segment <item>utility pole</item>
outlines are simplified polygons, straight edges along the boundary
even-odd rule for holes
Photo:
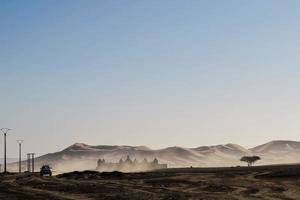
[[[30,172],[31,170],[31,154],[29,153],[27,153],[27,171]]]
[[[36,154],[32,153],[31,152],[32,158],[32,171],[34,174],[34,155]]]
[[[21,146],[24,141],[25,140],[16,140],[19,145],[19,173],[21,173],[21,167],[22,169],[21,164],[21,156],[22,158],[21,150]]]
[[[34,157],[35,153],[27,153],[27,171],[30,172],[34,172]]]
[[[7,171],[6,164],[6,137],[7,133],[12,129],[6,128],[2,128],[0,129],[4,135],[4,173],[8,172]]]

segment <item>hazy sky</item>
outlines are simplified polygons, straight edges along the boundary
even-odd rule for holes
[[[25,139],[24,152],[46,153],[60,150],[73,143],[145,145],[155,148],[174,146],[192,147],[223,143],[237,143],[249,147],[276,139],[300,140],[300,1],[253,0],[219,1],[148,0],[66,1],[26,1],[0,0],[0,127],[8,127],[14,129],[8,137],[8,156],[17,157],[17,148],[16,139]],[[0,136],[0,158],[3,153],[3,140]]]

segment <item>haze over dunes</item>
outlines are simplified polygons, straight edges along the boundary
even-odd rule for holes
[[[237,144],[232,144],[209,146],[201,146],[196,148],[170,147],[156,150],[145,146],[128,146],[106,145],[101,145],[93,146],[81,143],[76,143],[59,152],[50,153],[37,158],[36,161],[37,166],[39,166],[46,163],[51,165],[55,171],[60,172],[78,170],[95,169],[97,160],[101,158],[107,161],[117,162],[121,158],[125,159],[128,154],[133,159],[141,161],[145,158],[150,161],[156,158],[162,163],[168,164],[168,167],[221,167],[243,165],[239,160],[241,156],[250,155],[258,155],[263,159],[256,164],[258,165],[273,164],[300,163],[300,142],[292,141],[272,141],[253,148],[247,149]],[[11,169],[16,168],[16,165],[11,167]]]

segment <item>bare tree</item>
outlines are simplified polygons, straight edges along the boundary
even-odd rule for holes
[[[248,166],[251,166],[257,161],[262,159],[258,156],[243,156],[240,160],[240,161],[245,162],[247,162]]]

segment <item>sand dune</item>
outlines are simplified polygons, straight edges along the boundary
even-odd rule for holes
[[[149,160],[158,159],[160,163],[166,163],[170,167],[218,167],[244,165],[239,160],[241,156],[248,155],[258,155],[263,159],[256,164],[258,165],[271,164],[300,163],[300,142],[290,141],[273,141],[250,149],[248,149],[236,144],[232,144],[209,146],[203,146],[195,148],[171,147],[155,150],[145,146],[128,146],[106,145],[101,145],[93,146],[81,143],[74,144],[59,152],[47,154],[43,156],[36,158],[36,162],[37,168],[43,164],[49,164],[58,172],[64,172],[78,170],[95,169],[97,159],[102,158],[111,162],[117,162],[121,158],[125,159],[128,155],[133,159],[141,161],[145,158]],[[17,165],[13,163],[10,167],[10,171],[17,170]]]

